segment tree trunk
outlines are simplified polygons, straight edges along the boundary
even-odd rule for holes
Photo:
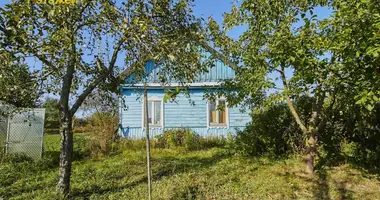
[[[314,173],[315,161],[315,157],[317,152],[316,145],[316,135],[315,131],[310,132],[312,133],[306,134],[310,136],[309,137],[307,141],[307,153],[305,161],[306,167],[305,165],[305,172],[309,174],[313,174]]]
[[[61,145],[60,161],[59,168],[59,179],[57,187],[57,191],[59,195],[63,195],[64,199],[68,196],[70,187],[70,180],[72,163],[73,145],[72,117],[68,111],[61,111],[60,125]]]
[[[148,187],[148,199],[151,200],[152,198],[152,187],[151,172],[150,153],[150,143],[149,130],[148,111],[148,102],[147,95],[147,91],[145,88],[144,93],[144,116],[145,122],[146,138],[146,142],[147,160],[147,169]]]

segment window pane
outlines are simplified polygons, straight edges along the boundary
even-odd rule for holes
[[[226,124],[226,105],[225,100],[219,100],[219,107],[218,105],[219,113],[219,123],[222,124]]]
[[[226,112],[224,111],[219,111],[219,123],[222,124],[226,124]]]
[[[214,102],[209,102],[208,107],[209,105],[209,119],[210,123],[217,123],[216,105],[216,102],[212,101]]]
[[[150,125],[152,122],[152,102],[148,101],[148,121]]]
[[[154,118],[154,122],[153,124],[157,125],[161,125],[161,103],[160,101],[156,101],[154,102],[155,106],[154,104],[155,109],[154,116],[155,120]]]

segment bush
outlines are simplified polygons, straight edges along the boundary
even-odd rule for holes
[[[200,147],[201,140],[199,135],[192,131],[188,129],[184,128],[180,128],[176,129],[173,129],[164,131],[164,133],[155,137],[155,147],[162,148],[168,148],[183,147],[188,150],[192,150],[199,149]]]
[[[75,118],[73,121],[74,126],[73,131],[75,133],[86,133],[90,131],[91,130],[91,126],[90,128],[89,123],[87,119],[79,118]],[[92,117],[94,116],[90,117],[90,119],[94,118]]]
[[[285,102],[280,104],[277,104],[270,107],[266,110],[253,114],[251,124],[248,125],[245,130],[237,132],[236,136],[231,136],[227,143],[229,149],[232,153],[239,154],[246,156],[259,156],[265,154],[276,157],[302,152],[305,147],[305,138],[295,122]],[[310,114],[310,110],[307,97],[298,101],[296,105],[301,114],[301,118],[305,118]]]
[[[200,148],[205,149],[217,147],[223,148],[227,145],[228,139],[221,137],[223,138],[217,137],[212,137],[202,138],[201,136],[200,141]]]
[[[357,164],[372,170],[380,170],[380,147],[377,142],[380,141],[380,103],[377,103],[371,111],[363,108],[353,102],[347,102],[337,105],[334,109],[333,117],[328,122],[325,130],[321,135],[319,139],[324,150],[325,155],[323,159],[330,164],[334,165],[343,162],[353,161]],[[340,98],[345,100],[345,96]]]
[[[118,120],[117,116],[113,116],[110,112],[95,112],[88,120],[88,124],[90,132],[90,138],[88,146],[91,156],[107,155],[114,151],[114,146],[115,147],[114,143],[116,140],[116,132],[118,124]]]

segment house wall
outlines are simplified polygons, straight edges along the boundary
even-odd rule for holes
[[[150,128],[150,132],[153,137],[163,132],[163,130],[183,127],[188,128],[194,131],[198,134],[204,137],[213,136],[226,136],[230,133],[234,133],[238,130],[242,130],[250,120],[249,112],[241,112],[239,107],[228,108],[228,113],[229,127],[208,127],[207,120],[207,101],[203,98],[204,90],[200,88],[201,89],[190,89],[190,98],[185,97],[184,95],[178,96],[174,102],[164,102],[163,109],[163,128]],[[122,97],[120,100],[120,132],[121,136],[132,138],[140,138],[145,136],[144,130],[142,129],[143,123],[143,89],[122,89]],[[148,98],[152,97],[162,99],[164,98],[165,92],[161,89],[148,89]]]

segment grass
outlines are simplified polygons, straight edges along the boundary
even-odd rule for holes
[[[234,156],[230,156],[226,150],[219,148],[212,148],[207,150],[195,151],[186,151],[182,149],[152,149],[153,188],[153,199],[380,199],[380,183],[379,176],[364,173],[347,165],[335,167],[319,169],[314,177],[303,174],[301,159],[297,157],[287,159],[273,160],[266,158],[245,158]],[[71,198],[76,199],[147,199],[145,154],[143,150],[127,150],[109,157],[91,158],[78,158],[73,162],[71,189]],[[26,160],[3,163],[0,167],[0,198],[9,199],[55,199],[55,187],[58,179],[57,158],[55,154],[59,151],[59,135],[48,135],[45,139],[45,158],[37,162]],[[74,140],[79,141],[84,140],[85,135],[77,135]],[[77,152],[81,144],[77,142],[75,148]]]

